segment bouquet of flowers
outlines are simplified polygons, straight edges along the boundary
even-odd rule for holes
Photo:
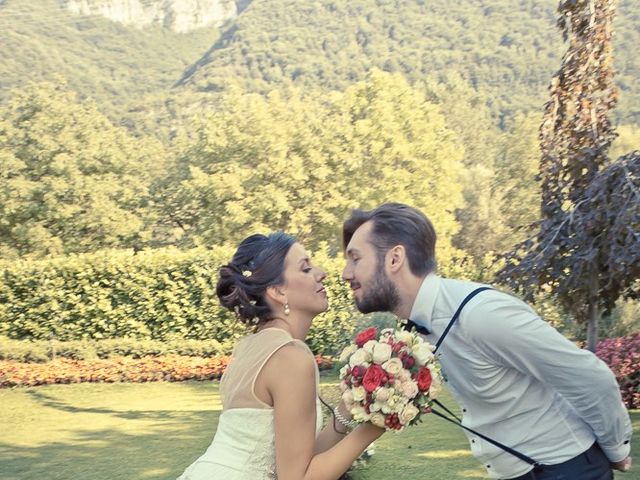
[[[388,430],[400,431],[407,425],[413,425],[419,421],[422,414],[430,412],[433,401],[440,389],[442,379],[439,365],[433,353],[434,347],[423,339],[416,333],[393,328],[384,329],[378,334],[377,328],[371,327],[357,334],[353,343],[345,348],[340,357],[340,362],[346,362],[340,371],[342,399],[356,422],[370,421],[375,425]]]

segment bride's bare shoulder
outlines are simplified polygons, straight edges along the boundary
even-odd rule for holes
[[[281,375],[286,372],[291,378],[299,376],[306,377],[313,379],[315,374],[315,368],[314,359],[307,348],[297,342],[291,342],[278,349],[272,356],[265,368],[274,373]]]

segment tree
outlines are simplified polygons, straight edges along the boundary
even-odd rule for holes
[[[411,86],[400,73],[392,74],[373,69],[367,80],[356,84],[331,100],[331,114],[332,126],[328,131],[329,137],[324,143],[328,158],[332,163],[334,185],[348,201],[350,207],[371,208],[388,201],[396,201],[410,204],[424,211],[432,221],[439,235],[438,257],[445,263],[456,251],[451,240],[460,228],[454,212],[464,204],[462,179],[464,150],[459,139],[449,127],[439,106],[429,101],[420,88]]]
[[[176,163],[164,189],[165,215],[183,235],[182,244],[215,244],[238,240],[251,232],[281,229],[297,235],[311,248],[326,240],[335,251],[339,246],[339,226],[352,207],[369,208],[386,201],[396,200],[411,203],[429,213],[441,234],[443,255],[450,249],[450,240],[458,227],[453,213],[462,201],[459,178],[462,150],[438,109],[400,76],[374,70],[367,81],[360,82],[343,92],[302,95],[294,89],[283,95],[274,92],[265,97],[233,90],[197,129],[197,138],[186,147]]]
[[[291,90],[286,97],[275,91],[266,97],[255,94],[246,94],[239,90],[232,90],[223,97],[216,109],[196,124],[196,139],[187,142],[165,182],[158,189],[163,199],[165,220],[177,235],[176,241],[184,245],[207,245],[238,241],[248,234],[273,230],[285,230],[302,238],[309,237],[316,243],[329,237],[329,230],[333,234],[340,217],[335,217],[335,209],[344,203],[330,186],[333,173],[323,156],[320,133],[325,113],[321,105]]]
[[[537,144],[537,132],[539,121],[536,115],[517,114],[504,121],[503,131],[494,126],[487,103],[487,98],[475,90],[458,75],[445,73],[439,81],[429,80],[424,83],[428,100],[439,105],[448,126],[464,144],[463,171],[462,175],[465,204],[455,212],[461,228],[454,238],[454,244],[471,256],[479,268],[485,256],[508,249],[523,238],[522,227],[539,218],[539,183],[536,179],[539,162],[539,148]]]
[[[149,172],[162,170],[163,153],[156,143],[132,139],[123,128],[114,127],[89,100],[79,104],[75,95],[62,84],[33,84],[22,91],[17,91],[8,105],[0,111],[0,256],[9,257],[21,255],[36,257],[45,255],[92,251],[104,247],[139,246],[147,237],[145,213],[148,196]]]
[[[456,214],[460,227],[454,238],[455,246],[465,251],[478,262],[487,251],[497,251],[499,239],[504,236],[504,224],[495,188],[496,173],[495,164],[499,134],[498,128],[494,126],[494,122],[487,107],[487,99],[476,91],[459,74],[444,74],[439,80],[429,79],[424,84],[427,98],[438,105],[445,116],[447,126],[454,132],[464,146],[464,155],[462,161],[464,168],[461,174],[463,188],[464,204],[457,209]]]
[[[495,169],[496,173],[494,187],[496,194],[495,202],[498,207],[503,224],[502,234],[496,241],[497,247],[495,251],[502,252],[527,238],[526,226],[540,218],[540,182],[538,178],[538,173],[540,161],[540,150],[537,131],[540,123],[540,115],[531,113],[527,115],[518,114],[509,122],[504,133],[500,138],[497,157],[495,161]]]
[[[540,168],[542,183],[541,219],[537,225],[537,234],[523,242],[507,257],[509,262],[498,277],[528,294],[550,286],[568,311],[580,322],[588,322],[588,349],[595,350],[599,317],[613,308],[618,298],[639,298],[637,279],[640,275],[640,152],[634,152],[611,162],[607,153],[615,134],[609,118],[610,110],[615,106],[616,90],[614,86],[611,53],[612,22],[616,5],[616,0],[566,0],[559,4],[559,25],[570,44],[551,86],[551,100],[546,104],[544,120],[540,131],[542,158]]]

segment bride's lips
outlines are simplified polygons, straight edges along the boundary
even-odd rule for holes
[[[316,291],[318,292],[316,293],[321,293],[326,294],[326,291],[324,287],[322,287]]]

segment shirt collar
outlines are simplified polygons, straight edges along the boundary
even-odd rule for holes
[[[430,273],[424,279],[414,301],[409,319],[430,331],[432,330],[431,326],[434,308],[437,296],[440,288],[441,278],[434,273]]]

